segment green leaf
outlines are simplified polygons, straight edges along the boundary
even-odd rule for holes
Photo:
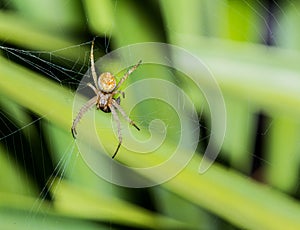
[[[195,156],[188,166],[180,173],[162,186],[176,194],[191,202],[215,213],[231,222],[243,227],[257,229],[278,229],[287,228],[291,229],[300,227],[299,214],[300,216],[300,208],[299,204],[289,197],[266,186],[262,185],[231,170],[226,170],[222,166],[215,164],[203,175],[198,174],[198,167],[201,160],[200,156]],[[8,97],[12,100],[44,117],[69,133],[72,121],[71,113],[72,109],[72,96],[66,89],[27,70],[11,62],[1,58],[0,61],[0,90],[2,96]],[[252,87],[260,85],[260,78],[256,77],[248,80],[253,84],[242,84],[244,91],[238,90],[233,93],[242,95],[246,91],[257,91],[265,96],[264,103],[270,102],[272,97],[277,96],[278,88],[271,81],[267,91],[260,91]],[[225,72],[217,72],[218,79],[222,79],[222,86],[226,88],[234,89],[236,82],[226,76],[236,76],[236,68],[227,68]],[[127,150],[124,151],[117,160],[128,165],[139,165],[143,159]],[[251,63],[244,64],[245,68],[250,67],[249,71],[238,72],[241,75],[248,75],[248,72],[256,73],[261,67],[254,69],[255,60]],[[153,174],[144,174],[145,177],[154,179],[167,172],[168,168],[163,168]],[[164,156],[157,153],[154,157],[149,156],[146,158],[155,163],[165,161]],[[267,80],[278,76],[274,70],[263,67],[267,69],[264,73]],[[295,102],[299,100],[299,95],[291,93],[290,89],[284,96]],[[89,142],[89,134],[88,130],[81,129],[83,138],[87,144],[94,144]],[[286,108],[299,114],[293,103],[286,103]],[[102,141],[108,143],[113,138],[112,134],[104,136]],[[108,118],[98,113],[97,118],[101,118],[102,122],[108,122]],[[171,143],[165,143],[165,151],[173,148]],[[279,110],[279,105],[273,104],[268,108],[276,108]],[[225,60],[219,58],[217,63],[225,63]],[[226,63],[230,62],[233,66],[235,61],[226,59]],[[213,63],[218,60],[207,58]],[[287,73],[286,78],[293,76]],[[252,100],[256,102],[256,97]],[[280,70],[284,72],[285,68]],[[265,58],[269,58],[266,54]],[[291,81],[296,79],[291,78]]]

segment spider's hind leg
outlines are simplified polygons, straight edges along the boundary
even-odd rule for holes
[[[115,157],[121,145],[121,142],[119,142],[118,146],[114,153],[112,157],[113,159]]]
[[[117,125],[117,130],[119,142],[117,148],[114,153],[112,157],[113,158],[115,157],[120,147],[122,142],[121,127],[120,121],[116,111],[113,105],[108,107],[110,108],[110,109],[112,113],[113,118],[115,121]]]
[[[93,106],[97,103],[98,97],[99,96],[95,96],[92,98],[82,106],[76,117],[73,122],[71,129],[72,134],[74,139],[75,139],[77,134],[76,130],[76,127],[79,122],[85,113]]]
[[[121,114],[128,123],[133,126],[139,131],[140,131],[140,128],[135,124],[133,120],[132,120],[127,116],[125,112],[122,108],[117,102],[116,100],[112,100],[113,105]]]
[[[75,128],[73,127],[72,126],[71,131],[72,135],[75,140],[76,138],[77,133]]]

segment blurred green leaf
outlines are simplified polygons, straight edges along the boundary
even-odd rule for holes
[[[211,211],[240,226],[250,228],[279,229],[300,227],[300,223],[298,217],[300,214],[300,207],[294,200],[281,193],[275,191],[265,186],[261,185],[230,170],[226,170],[217,164],[213,165],[205,174],[201,175],[197,174],[200,157],[195,156],[193,160],[184,170],[171,180],[162,185],[167,189],[189,201]],[[0,66],[1,94],[12,99],[46,118],[68,132],[71,126],[71,107],[72,95],[62,87],[42,78],[35,74],[1,58]],[[139,156],[133,158],[128,150],[124,150],[124,153],[117,159],[125,163],[131,165],[137,164],[142,162]],[[277,87],[270,82],[268,91],[261,91],[268,99],[270,94],[273,98],[278,91]],[[252,91],[257,89],[251,88],[259,85],[260,78],[251,78],[252,84],[244,84],[244,90]],[[222,77],[222,86],[232,87],[233,79]],[[288,92],[284,97],[290,97],[291,102],[300,100],[297,95]],[[268,69],[265,73],[265,77],[276,77],[276,72]],[[165,172],[163,170],[152,175],[142,175],[149,178],[158,177]],[[152,162],[160,162],[164,160],[163,156],[155,155]],[[82,135],[88,142],[89,136],[88,130],[82,129]],[[226,72],[222,72],[226,76],[235,75],[236,69],[232,68],[233,72],[229,74],[229,67]],[[289,109],[294,111],[294,104],[284,104]],[[102,140],[107,142],[113,137],[108,135]],[[166,142],[165,152],[172,147]],[[253,65],[248,64],[244,67],[251,66],[251,72],[255,72]],[[245,70],[238,74],[249,74]],[[106,118],[98,114],[104,122]],[[22,87],[22,93],[17,89]],[[234,93],[244,93],[239,90]],[[222,76],[219,72],[218,79]],[[286,75],[287,78],[294,75]],[[151,160],[151,156],[147,157]],[[17,87],[10,87],[14,85]]]
[[[267,181],[274,186],[282,190],[287,192],[292,193],[297,189],[299,166],[300,159],[299,154],[300,147],[299,142],[300,135],[299,130],[300,127],[299,122],[292,119],[288,117],[281,116],[279,117],[275,117],[270,127],[270,137],[267,150],[268,155],[267,159],[268,163],[265,168],[266,172],[265,172]]]
[[[171,180],[152,190],[158,213],[151,212],[126,201],[139,190],[129,190],[110,184],[92,172],[81,158],[70,133],[73,93],[63,87],[0,56],[0,84],[1,106],[18,130],[10,134],[23,136],[26,141],[37,140],[36,128],[25,110],[29,109],[43,118],[41,123],[50,149],[57,167],[52,175],[57,183],[49,182],[45,188],[50,188],[55,199],[48,203],[41,194],[40,199],[32,198],[36,193],[35,186],[25,171],[12,160],[4,138],[0,148],[1,168],[0,229],[23,229],[28,220],[30,229],[86,229],[105,228],[109,227],[92,221],[97,220],[108,222],[111,228],[121,225],[159,228],[172,227],[180,223],[189,223],[192,227],[212,229],[222,228],[212,213],[239,227],[250,229],[299,229],[299,201],[282,192],[292,193],[297,196],[299,161],[298,153],[300,86],[300,53],[293,51],[252,44],[248,42],[266,42],[268,38],[277,46],[299,49],[299,29],[295,25],[299,16],[298,3],[294,1],[282,2],[270,2],[273,6],[266,6],[264,1],[251,2],[230,0],[178,1],[117,1],[100,0],[74,1],[62,1],[12,0],[1,4],[5,9],[0,11],[0,38],[4,43],[0,47],[10,59],[12,55],[24,55],[30,59],[36,55],[36,59],[54,67],[55,59],[61,59],[62,66],[67,61],[81,65],[88,63],[89,46],[80,39],[91,40],[91,33],[101,36],[99,40],[104,39],[102,52],[139,42],[152,41],[168,42],[183,47],[202,60],[216,78],[223,92],[228,114],[227,132],[221,156],[232,166],[248,174],[251,170],[255,144],[256,115],[261,112],[272,120],[264,135],[263,156],[267,153],[267,159],[262,158],[262,178],[280,191],[261,184],[232,170],[216,164],[203,175],[197,174],[201,158],[197,155],[184,170]],[[209,123],[210,113],[203,96],[190,82],[184,83],[173,72],[144,65],[140,73],[142,77],[153,76],[176,82],[195,101],[198,112]],[[127,165],[147,166],[165,161],[164,155],[176,147],[171,139],[167,139],[163,146],[151,156],[141,156],[124,149],[116,160]],[[170,110],[166,107],[162,113],[160,103],[146,102],[133,114],[146,126],[152,118],[164,119],[157,114],[168,114]],[[116,139],[109,124],[109,114],[96,113],[97,124],[106,129],[101,138],[109,151],[115,147]],[[84,144],[101,157],[102,150],[95,148],[83,119],[79,128]],[[156,180],[169,169],[163,169],[151,174],[144,174],[145,178]],[[168,126],[175,136],[177,128],[176,119],[172,118]],[[138,137],[146,140],[150,132],[142,130]],[[109,172],[110,167],[104,160],[98,166]],[[19,46],[22,50],[4,47],[8,44]],[[243,43],[233,43],[219,38],[243,41]],[[43,56],[49,57],[49,63],[42,60]],[[127,98],[125,103],[130,103],[131,98]],[[100,49],[95,49],[97,57]],[[157,54],[160,50],[150,50]],[[75,71],[74,66],[70,66],[71,71]],[[60,181],[63,174],[66,178]]]

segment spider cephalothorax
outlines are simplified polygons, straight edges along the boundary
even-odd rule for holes
[[[82,117],[91,107],[96,106],[96,108],[101,110],[107,113],[111,112],[113,117],[117,124],[118,132],[119,143],[117,148],[115,152],[112,157],[113,159],[121,146],[122,140],[121,130],[119,118],[117,114],[117,109],[125,119],[132,125],[137,129],[140,130],[136,125],[126,114],[120,105],[120,97],[114,98],[115,94],[121,94],[125,98],[125,93],[117,89],[122,85],[122,84],[135,69],[140,65],[141,61],[127,71],[121,79],[117,85],[116,78],[109,72],[102,73],[98,78],[96,72],[94,62],[94,57],[93,52],[94,40],[91,46],[91,52],[90,56],[91,62],[91,73],[94,81],[94,85],[90,83],[87,84],[94,92],[96,95],[83,105],[75,118],[71,129],[73,137],[76,138],[76,127],[78,123]]]

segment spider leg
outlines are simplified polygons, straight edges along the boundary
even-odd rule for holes
[[[126,119],[129,124],[130,122],[130,125],[134,126],[139,132],[140,130],[140,128],[127,116],[125,112],[122,108],[117,102],[117,101],[113,99],[112,101],[112,105],[119,111],[124,118],[125,119]]]
[[[89,83],[86,85],[90,87],[91,88],[92,88],[96,95],[97,95],[98,92],[95,86],[94,86],[90,83]]]
[[[94,56],[93,52],[94,44],[95,39],[93,39],[91,47],[90,55],[91,67],[91,71],[94,82],[95,85],[98,90],[97,77],[95,66],[94,63]]]
[[[117,94],[121,94],[124,99],[125,97],[125,93],[126,92],[122,91],[116,90],[118,91],[114,91],[112,94],[112,96],[116,95]],[[121,100],[120,96],[116,98],[115,101],[120,105]]]
[[[141,63],[142,62],[141,59],[138,63],[128,70],[125,74],[121,79],[115,89],[116,91],[128,77],[132,72],[136,70]]]
[[[115,90],[113,94],[115,95],[116,94],[121,94],[124,99],[125,97],[125,92],[124,91],[116,90],[116,92]]]
[[[111,111],[113,118],[116,121],[117,125],[117,131],[118,135],[119,143],[116,150],[115,151],[112,157],[113,158],[115,157],[121,145],[122,141],[121,126],[120,121],[114,106],[113,105],[109,105],[109,107]]]
[[[79,122],[85,113],[93,106],[97,103],[98,97],[99,96],[95,96],[92,98],[82,106],[76,117],[73,122],[73,124],[71,128],[71,131],[74,139],[76,139],[77,132],[76,131],[76,127]]]

